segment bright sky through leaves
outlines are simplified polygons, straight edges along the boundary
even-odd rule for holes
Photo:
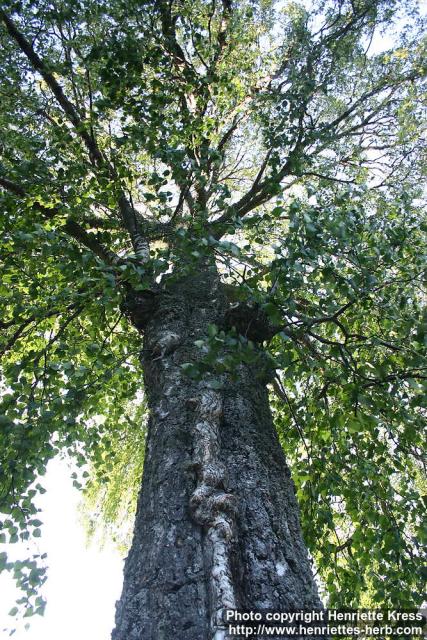
[[[64,462],[57,459],[49,464],[46,476],[43,480],[47,492],[37,500],[42,510],[39,516],[44,524],[41,538],[37,541],[40,552],[48,552],[49,579],[43,591],[48,601],[44,617],[34,617],[20,620],[16,625],[17,631],[12,637],[17,640],[107,640],[113,627],[114,615],[114,605],[120,594],[122,579],[122,560],[114,547],[107,545],[99,550],[95,542],[87,547],[85,532],[79,520],[78,505],[82,496],[72,484],[70,467]],[[5,627],[10,628],[14,621],[8,614],[19,595],[10,576],[4,572],[0,578],[0,638]],[[14,545],[11,551],[18,557],[26,554],[26,543]],[[30,627],[27,632],[23,626],[29,623]],[[0,552],[7,545],[0,545]]]

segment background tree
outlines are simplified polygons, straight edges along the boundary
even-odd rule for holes
[[[416,606],[421,602],[423,386],[426,380],[423,281],[425,238],[422,183],[425,52],[421,20],[414,6],[376,0],[324,1],[310,8],[298,3],[125,1],[4,2],[1,11],[1,70],[2,332],[1,486],[2,542],[41,535],[34,502],[48,459],[65,450],[81,465],[89,461],[97,482],[109,483],[124,458],[137,468],[146,446],[144,476],[114,638],[223,638],[222,610],[227,607],[279,608],[320,606],[299,526],[297,505],[283,449],[292,468],[305,538],[332,605]],[[30,614],[45,607],[36,587],[46,578],[42,556],[10,564],[2,553],[0,567],[12,569],[25,594],[19,603]],[[394,48],[377,54],[371,45],[392,32]],[[145,445],[141,404],[146,402],[150,413]],[[266,385],[272,392],[273,427]]]

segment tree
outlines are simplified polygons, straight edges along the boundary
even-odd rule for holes
[[[5,542],[41,535],[34,500],[48,460],[64,449],[81,465],[89,461],[98,481],[108,484],[124,442],[134,443],[134,461],[145,452],[144,474],[113,639],[224,638],[224,608],[317,608],[320,601],[300,529],[296,492],[305,539],[331,605],[417,606],[422,601],[418,564],[422,554],[423,387],[426,377],[423,319],[424,234],[422,177],[425,50],[417,8],[382,0],[326,0],[309,7],[295,3],[209,1],[55,0],[51,2],[5,1],[1,10],[1,85],[2,316],[1,505]],[[31,614],[45,607],[36,587],[46,579],[42,556],[11,564],[2,553],[0,567],[12,569],[25,594],[19,603]],[[376,54],[371,45],[394,30],[394,47]],[[148,435],[144,445],[142,402],[149,408]]]

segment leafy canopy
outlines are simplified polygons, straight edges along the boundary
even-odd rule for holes
[[[134,471],[142,465],[143,437],[134,426],[141,417],[142,372],[138,361],[141,339],[122,311],[129,292],[145,292],[178,267],[214,254],[222,278],[237,303],[260,306],[276,329],[263,346],[277,372],[272,400],[278,431],[292,467],[301,507],[303,531],[331,605],[419,605],[423,580],[417,572],[422,552],[422,447],[426,375],[424,288],[425,231],[423,179],[426,47],[416,3],[373,0],[326,0],[314,3],[213,0],[14,1],[6,0],[0,12],[1,110],[0,114],[1,282],[1,361],[0,500],[3,543],[40,536],[35,500],[47,462],[61,451],[73,456],[80,466],[90,462],[92,499],[110,482],[104,513],[114,518],[119,503],[117,477],[129,462]],[[201,363],[190,363],[189,375],[202,376],[202,367],[229,372],[259,349],[236,331],[227,333],[212,326],[199,340]],[[0,567],[11,569],[25,593],[20,602],[29,615],[44,611],[37,587],[45,578],[42,556],[11,564],[2,552]]]

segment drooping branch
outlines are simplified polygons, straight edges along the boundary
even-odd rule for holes
[[[117,265],[122,262],[117,254],[103,246],[95,237],[94,235],[89,233],[79,224],[75,220],[68,218],[63,225],[61,230],[74,239],[80,244],[86,247],[105,262],[111,265]],[[27,198],[29,194],[20,186],[6,178],[0,176],[0,187],[22,199]],[[38,202],[34,202],[33,207],[42,213],[44,218],[48,220],[53,218],[61,213],[57,207],[49,208],[44,206]]]
[[[65,307],[65,309],[58,308],[50,309],[29,316],[25,318],[21,317],[14,317],[11,321],[0,322],[0,328],[2,331],[11,327],[16,327],[14,332],[0,351],[0,355],[2,356],[12,348],[18,339],[29,333],[32,329],[24,331],[33,324],[35,328],[40,323],[55,316],[59,316],[65,312],[63,311],[74,312],[79,305],[77,302],[73,302]]]
[[[4,346],[0,351],[0,356],[2,356],[12,348],[17,341],[23,334],[26,328],[33,322],[33,318],[28,318],[19,324],[19,325],[15,330],[11,337],[9,338]],[[10,323],[1,323],[0,328],[4,328]]]
[[[82,304],[75,304],[69,306],[67,310],[70,311],[69,315],[66,317],[56,333],[48,339],[45,345],[35,356],[32,354],[21,361],[21,366],[25,366],[30,360],[36,366],[42,357],[47,354],[53,344],[57,342],[66,331],[68,327],[81,313],[84,308]],[[59,314],[60,318],[63,314]]]

